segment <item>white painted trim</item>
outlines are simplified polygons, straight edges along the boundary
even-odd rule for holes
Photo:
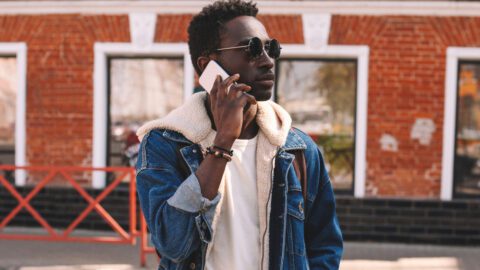
[[[282,45],[282,58],[352,58],[357,59],[357,90],[356,113],[355,148],[355,171],[354,196],[357,198],[363,198],[365,195],[366,173],[366,156],[367,134],[368,83],[369,50],[368,46],[344,46],[342,45],[326,46],[319,49],[313,49],[303,45]]]
[[[328,45],[328,41],[331,25],[331,21],[332,15],[327,13],[321,14],[302,14],[302,22],[303,28],[304,44],[312,48],[320,48]]]
[[[445,82],[444,115],[443,140],[442,172],[440,196],[441,200],[449,201],[452,200],[453,194],[453,184],[454,180],[453,175],[455,138],[457,94],[458,64],[459,60],[480,60],[480,48],[464,47],[447,47],[446,72]]]
[[[194,84],[194,76],[195,72],[191,59],[191,57],[187,48],[185,53],[184,51],[184,100],[185,100],[190,96],[193,94]]]
[[[259,0],[257,2],[261,13],[268,14],[287,14],[320,13],[359,15],[406,15],[429,16],[480,16],[480,3],[471,2],[437,1],[271,1]],[[198,13],[202,7],[212,2],[210,1],[165,1],[161,0],[143,1],[124,0],[120,1],[64,1],[0,1],[0,14],[71,14],[75,13],[92,14],[127,14],[133,12],[149,12],[167,14],[179,14]]]
[[[0,43],[0,55],[15,55],[17,62],[17,79],[18,77],[17,86],[16,111],[15,138],[15,166],[26,166],[26,87],[27,53],[27,47],[26,43]],[[15,184],[19,186],[24,186],[26,183],[26,171],[22,170],[15,170]]]
[[[108,113],[107,109],[108,97],[107,81],[108,75],[107,67],[108,57],[117,56],[174,56],[183,57],[184,61],[184,96],[185,98],[191,95],[193,91],[194,77],[194,70],[191,64],[187,43],[156,43],[152,45],[144,47],[139,47],[129,43],[100,43],[96,42],[94,46],[94,70],[93,83],[94,87],[93,116],[93,134],[92,167],[106,167],[107,150],[107,125]],[[93,173],[92,186],[97,189],[104,188],[106,183],[106,173],[98,171]]]
[[[143,47],[151,45],[154,43],[156,23],[157,19],[157,14],[153,13],[129,13],[129,22],[131,43],[132,43],[139,47]]]

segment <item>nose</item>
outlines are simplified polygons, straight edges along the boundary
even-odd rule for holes
[[[259,67],[267,69],[272,69],[274,66],[274,61],[268,54],[265,49],[266,48],[263,48],[262,53],[257,59],[257,63],[258,67]]]

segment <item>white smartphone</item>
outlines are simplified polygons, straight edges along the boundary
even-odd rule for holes
[[[211,91],[217,75],[219,75],[223,78],[221,79],[224,80],[230,76],[220,65],[213,60],[210,60],[205,69],[199,78],[199,82],[202,87],[209,93]]]

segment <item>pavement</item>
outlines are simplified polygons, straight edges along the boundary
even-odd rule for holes
[[[147,268],[141,268],[139,262],[139,246],[108,244],[75,243],[16,240],[0,240],[0,270],[127,270],[156,269],[157,260],[155,255],[148,255]],[[480,247],[466,247],[375,243],[368,243],[346,242],[344,254],[340,268],[342,270],[404,270],[480,270]]]

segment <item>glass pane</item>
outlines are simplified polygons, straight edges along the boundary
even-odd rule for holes
[[[15,57],[0,57],[0,164],[15,164],[15,127],[16,111],[17,89],[17,63]]]
[[[455,195],[464,196],[480,195],[480,62],[476,63],[460,63],[458,83],[458,100],[456,140],[456,152],[454,164]]]
[[[135,166],[136,156],[138,152],[139,142],[135,134],[136,130],[145,122],[164,116],[183,102],[183,83],[184,79],[182,59],[124,59],[119,58],[110,60],[110,143],[109,166]]]
[[[347,61],[297,60],[279,60],[278,67],[277,101],[291,114],[294,126],[309,134],[317,143],[325,157],[326,164],[335,190],[342,190],[353,191],[355,120],[356,90],[356,64],[355,60]]]

